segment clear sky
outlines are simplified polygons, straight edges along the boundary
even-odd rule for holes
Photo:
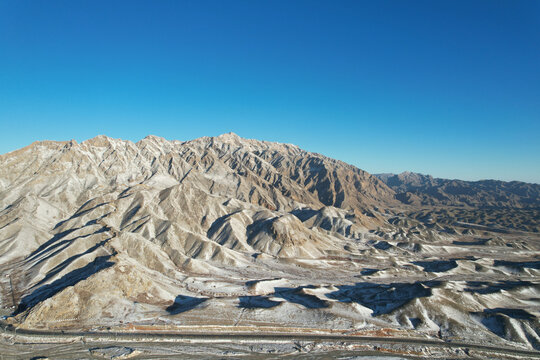
[[[37,140],[84,140],[99,134],[136,141],[149,134],[182,140],[232,131],[244,137],[291,143],[345,161],[373,173],[415,171],[448,178],[521,180],[540,183],[540,1],[495,0],[477,1],[339,1],[291,0],[269,1],[110,1],[0,0],[0,153],[11,151]]]

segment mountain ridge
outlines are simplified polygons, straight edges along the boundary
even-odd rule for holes
[[[533,185],[540,185],[540,183],[518,180],[504,180],[491,178],[487,178],[475,180],[466,180],[458,178],[452,178],[436,177],[430,174],[423,173],[411,171],[403,171],[400,173],[394,173],[390,172],[384,173],[372,173],[372,175],[376,176],[381,179],[386,179],[390,177],[397,176],[408,175],[417,176],[435,179],[454,181],[462,181],[471,183],[486,182],[492,182],[515,183],[523,183]]]
[[[533,209],[502,209],[504,217],[513,211],[520,220],[503,223],[497,213],[492,222],[478,223],[474,206],[452,217],[440,211],[464,210],[456,205],[418,206],[401,202],[398,194],[380,179],[352,165],[292,145],[243,139],[233,133],[184,141],[148,136],[136,142],[100,136],[80,142],[39,142],[0,157],[0,272],[0,308],[10,314],[6,321],[15,326],[34,329],[124,329],[131,326],[168,327],[232,326],[238,325],[318,328],[322,331],[377,331],[388,328],[411,336],[434,336],[451,339],[481,334],[482,340],[538,348],[537,310],[527,308],[537,293],[538,253],[538,217]],[[516,304],[528,310],[512,318]]]
[[[36,145],[45,144],[73,145],[88,142],[93,142],[99,139],[105,139],[119,141],[125,141],[137,144],[143,140],[154,139],[167,142],[176,143],[187,143],[196,141],[202,139],[211,139],[215,138],[226,139],[240,139],[244,141],[251,141],[272,144],[279,144],[297,148],[308,153],[319,155],[333,161],[340,162],[346,165],[357,168],[357,166],[338,159],[331,158],[321,153],[303,150],[298,145],[291,143],[283,143],[266,140],[261,140],[248,138],[244,138],[233,132],[229,132],[214,136],[203,136],[198,138],[187,140],[169,140],[161,136],[150,134],[136,141],[126,140],[119,138],[110,137],[104,134],[99,134],[91,138],[78,142],[74,139],[68,140],[37,140],[26,146],[1,154],[0,157],[14,154]],[[493,182],[510,183],[520,183],[540,186],[539,183],[517,180],[503,180],[490,178],[475,180],[465,180],[457,178],[449,178],[435,177],[429,174],[410,171],[404,171],[400,173],[369,173],[384,181],[390,177],[402,177],[406,175],[425,177],[434,180],[457,181],[471,183]]]
[[[200,189],[201,196],[215,195],[235,198],[273,210],[284,209],[290,211],[307,206],[317,209],[326,206],[336,206],[345,208],[367,218],[364,223],[369,223],[371,218],[360,214],[364,212],[372,214],[371,208],[373,203],[382,201],[393,202],[393,192],[377,179],[364,171],[342,162],[325,157],[319,154],[309,153],[293,145],[247,140],[232,133],[215,137],[205,137],[183,142],[166,140],[155,136],[148,136],[135,143],[127,140],[115,139],[102,135],[77,143],[73,141],[61,142],[46,141],[34,143],[17,151],[0,157],[0,207],[6,210],[18,197],[26,202],[35,201],[34,207],[49,208],[50,212],[60,209],[56,214],[73,212],[82,204],[109,191],[122,192],[145,184],[163,189],[188,182],[193,189]],[[355,179],[353,183],[345,178]]]
[[[540,185],[518,181],[485,180],[471,181],[452,179],[434,178],[433,176],[410,172],[404,172],[399,174],[386,173],[374,175],[383,181],[396,192],[396,198],[406,204],[425,205],[446,205],[479,207],[494,206],[514,207],[540,207]]]

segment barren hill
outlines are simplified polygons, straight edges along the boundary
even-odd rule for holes
[[[36,142],[25,148],[0,156],[0,267],[4,276],[0,280],[0,303],[11,315],[7,320],[14,325],[31,328],[88,329],[150,327],[229,326],[299,328],[363,332],[391,331],[447,338],[466,338],[473,333],[485,341],[538,348],[538,237],[532,233],[517,233],[462,223],[439,222],[422,213],[423,208],[401,202],[400,193],[411,189],[402,178],[399,184],[380,179],[353,166],[291,145],[244,139],[231,133],[215,137],[206,137],[184,142],[149,136],[136,143],[101,136],[82,142]],[[497,185],[497,192],[507,192],[508,205],[517,208],[537,199],[536,187]],[[450,191],[454,185],[446,185],[444,191],[459,197],[448,201],[467,201]],[[437,180],[419,178],[421,188]],[[481,195],[490,204],[501,200]]]

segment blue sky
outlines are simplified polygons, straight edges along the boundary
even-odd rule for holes
[[[110,1],[1,0],[0,11],[0,153],[11,151],[37,140],[84,140],[100,134],[136,141],[149,134],[182,140],[232,131],[244,137],[291,143],[348,162],[373,173],[415,171],[448,178],[521,180],[540,183],[540,1],[358,1]]]

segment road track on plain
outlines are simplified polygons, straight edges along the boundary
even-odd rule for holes
[[[106,332],[90,331],[86,332],[80,331],[57,331],[17,329],[0,320],[0,328],[5,334],[54,339],[80,337],[89,342],[100,343],[99,339],[108,339],[102,342],[115,341],[123,342],[136,341],[168,342],[183,341],[194,343],[223,342],[241,341],[246,342],[288,342],[297,341],[320,342],[350,342],[348,343],[407,345],[475,350],[484,352],[524,356],[540,359],[540,351],[466,343],[464,342],[444,341],[433,339],[396,337],[380,337],[349,335],[301,333],[264,333],[242,332],[213,332],[205,333],[183,332],[120,332],[112,331]]]

